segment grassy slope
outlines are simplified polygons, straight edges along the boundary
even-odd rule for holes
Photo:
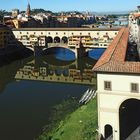
[[[97,104],[96,99],[95,99],[91,101],[86,105],[84,105],[79,108],[69,116],[63,121],[61,121],[58,127],[52,132],[48,134],[44,134],[48,137],[48,135],[52,137],[49,139],[55,140],[95,140],[95,131],[97,127]],[[42,136],[41,140],[48,140],[48,138],[44,137],[46,136]]]

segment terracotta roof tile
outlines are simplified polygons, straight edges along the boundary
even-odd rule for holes
[[[111,44],[104,53],[98,61],[94,67],[93,70],[99,72],[119,72],[124,73],[122,72],[129,73],[140,73],[140,62],[133,62],[125,61],[126,53],[128,44],[129,30],[128,28],[122,28]]]
[[[140,17],[140,13],[137,13],[133,14],[135,18],[136,18]]]

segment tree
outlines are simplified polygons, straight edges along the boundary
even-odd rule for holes
[[[42,9],[42,8],[38,9],[32,9],[31,14],[36,15],[34,14],[43,13],[48,13],[52,14],[52,11]]]
[[[109,15],[106,17],[110,18],[114,18],[113,19],[118,17],[115,15]]]

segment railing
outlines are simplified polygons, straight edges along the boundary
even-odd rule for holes
[[[140,140],[140,126],[139,126],[125,139],[128,140]]]

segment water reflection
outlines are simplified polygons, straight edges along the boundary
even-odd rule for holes
[[[67,104],[67,100],[68,101],[73,98],[79,100],[84,92],[94,83],[94,75],[91,70],[95,62],[87,58],[68,63],[60,61],[55,60],[51,57],[44,57],[36,59],[32,57],[24,60],[17,61],[6,66],[0,67],[0,113],[1,111],[0,120],[0,140],[32,140],[38,136],[42,130],[43,126],[51,126],[50,119],[55,118],[54,120],[58,118],[57,113],[51,113],[53,109],[59,105],[66,106],[61,104]],[[65,113],[61,109],[62,114],[66,114]],[[60,115],[60,120],[63,115]],[[67,105],[66,110],[67,112]]]
[[[33,60],[25,64],[24,67],[20,68],[17,72],[15,76],[15,79],[18,80],[36,80],[40,81],[59,82],[68,83],[85,84],[95,84],[95,75],[92,70],[93,65],[96,63],[95,61],[89,58],[85,58],[70,62],[65,62],[52,59],[50,58],[52,57],[42,57],[34,59]]]

